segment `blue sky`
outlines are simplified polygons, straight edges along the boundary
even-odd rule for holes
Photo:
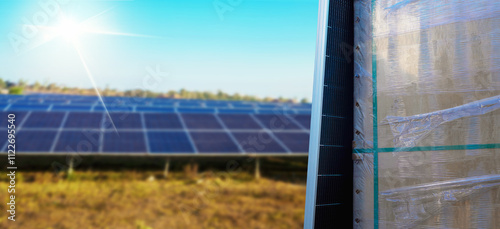
[[[126,1],[62,1],[55,6],[56,0],[29,1],[25,0],[0,0],[0,51],[0,77],[10,80],[26,79],[30,82],[53,82],[69,86],[92,87],[91,81],[81,61],[84,60],[97,86],[101,88],[108,87],[122,90],[139,88],[157,91],[179,90],[179,89],[236,92],[249,95],[296,98],[311,98],[314,63],[318,2],[313,0],[239,0],[148,1],[144,0]],[[84,26],[79,25],[77,35],[66,36],[63,25],[66,20],[77,25],[85,20]],[[150,81],[148,69],[157,69],[164,74]],[[34,24],[37,32],[29,33]],[[38,2],[49,2],[45,7]],[[75,46],[81,51],[79,55]]]

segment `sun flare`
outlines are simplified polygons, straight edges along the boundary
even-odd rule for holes
[[[83,32],[82,27],[80,24],[70,19],[63,19],[60,23],[60,24],[55,27],[55,31],[57,35],[61,37],[67,41],[74,41],[78,39],[79,35]]]

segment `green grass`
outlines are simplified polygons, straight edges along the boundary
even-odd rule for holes
[[[243,173],[235,175],[207,173],[201,174],[194,178],[187,178],[180,174],[173,174],[167,179],[161,178],[161,173],[135,172],[75,172],[69,181],[51,173],[31,173],[22,174],[16,186],[16,207],[17,211],[16,222],[7,221],[7,216],[0,218],[0,228],[133,228],[137,229],[170,228],[302,228],[305,198],[305,185],[265,179],[254,181],[250,175]],[[1,200],[7,201],[7,192],[0,193]],[[6,191],[7,183],[3,178],[1,184]]]

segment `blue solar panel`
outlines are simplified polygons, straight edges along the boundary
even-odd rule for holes
[[[265,127],[272,130],[293,129],[300,129],[300,127],[298,126],[291,120],[287,117],[283,115],[275,115],[259,114],[254,116],[258,118]]]
[[[14,124],[17,127],[21,124],[25,117],[27,113],[23,111],[15,111],[13,112],[0,112],[0,128],[7,128],[7,127],[12,124],[8,122],[8,116],[9,114],[13,114],[15,115]]]
[[[276,153],[287,152],[284,148],[280,146],[272,136],[267,133],[263,131],[256,132],[234,132],[232,133],[244,151],[248,153]]]
[[[103,119],[103,113],[99,113],[79,112],[70,112],[66,120],[65,124],[65,128],[101,128],[101,124]]]
[[[16,152],[20,153],[25,152],[49,152],[51,148],[55,138],[57,131],[31,131],[23,129],[23,130],[16,132]]]
[[[178,114],[144,114],[145,124],[147,128],[152,129],[181,129],[183,128],[177,115]]]
[[[187,127],[191,129],[222,129],[222,127],[216,119],[214,115],[210,114],[182,114],[182,117]]]
[[[7,109],[10,110],[16,110],[33,111],[43,111],[48,110],[48,109],[50,105],[29,105],[17,104],[13,104]]]
[[[182,108],[178,108],[178,112],[181,113],[215,113],[215,109],[213,108],[184,108],[180,107]]]
[[[230,138],[227,133],[221,132],[190,132],[191,137],[197,148],[199,152],[216,153],[233,153],[240,152],[238,148]]]
[[[146,146],[144,140],[144,134],[142,131],[128,132],[118,132],[111,131],[113,132],[108,132],[104,134],[103,152],[127,152],[146,153]]]
[[[153,153],[160,153],[164,152],[169,153],[182,153],[195,152],[185,132],[148,132],[148,138],[150,150]]]
[[[65,113],[61,112],[32,112],[28,118],[27,119],[23,126],[23,128],[59,128],[64,117]]]
[[[139,114],[135,113],[110,113],[110,114],[112,121],[117,129],[140,129],[142,128],[142,124],[141,119]],[[109,126],[110,121],[108,116],[105,116],[105,128],[108,124]]]
[[[98,101],[96,100],[71,100],[71,103],[68,105],[89,105],[89,106],[94,104]]]
[[[294,113],[301,114],[311,115],[311,110],[309,109],[310,110],[306,109],[295,109],[294,111],[296,112]]]
[[[152,112],[171,113],[176,111],[174,107],[181,113],[255,113],[254,107],[258,109],[257,113],[266,114],[282,113],[291,114],[306,114],[310,113],[310,104],[261,103],[246,101],[228,101],[206,100],[190,100],[176,99],[154,98],[120,97],[103,97],[104,103],[110,112]],[[0,109],[5,108],[11,110],[21,110],[32,111],[36,110],[71,111],[86,111],[92,109],[95,111],[104,111],[104,106],[96,96],[57,95],[31,94],[33,95],[20,96],[0,95]],[[89,108],[96,104],[96,108]],[[10,104],[12,106],[3,106]]]
[[[160,100],[156,100],[152,102],[154,106],[155,105],[162,106],[172,107],[176,104],[175,103],[174,101],[166,101]]]
[[[68,104],[68,100],[64,99],[44,99],[43,102],[45,104]]]
[[[254,107],[254,105],[252,104],[236,103],[232,103],[232,106],[235,108],[244,108],[253,109]]]
[[[256,111],[260,114],[286,114],[287,112],[288,111],[282,108],[278,108],[276,109],[259,109]]]
[[[232,114],[250,114],[255,113],[255,110],[253,109],[243,109],[233,108],[227,109],[219,108],[218,111],[219,113]]]
[[[271,109],[282,108],[282,105],[280,104],[258,104],[258,107],[262,109]]]
[[[228,129],[262,129],[262,127],[257,123],[254,120],[250,115],[246,114],[220,114],[218,115]]]
[[[137,112],[154,112],[167,113],[171,113],[175,112],[175,109],[171,107],[153,107],[141,106],[137,106],[136,109]]]
[[[180,101],[179,104],[180,107],[200,107],[201,105],[202,104],[198,101],[194,101],[184,100],[182,101]]]
[[[8,140],[8,133],[6,128],[0,128],[0,142],[1,152],[7,152],[7,150],[5,148],[7,144]]]
[[[94,111],[105,111],[107,109],[107,111],[112,112],[117,111],[128,112],[133,111],[133,107],[129,106],[106,106],[106,109],[105,108],[104,106],[95,106],[94,109]]]
[[[309,142],[309,134],[305,133],[292,133],[278,132],[280,133],[275,132],[274,135],[280,140],[293,152],[308,152]]]
[[[229,106],[228,102],[224,101],[206,101],[205,103],[206,107],[217,108],[228,108]]]
[[[80,131],[62,131],[56,144],[54,151],[57,152],[62,152],[73,153],[75,152],[80,153],[84,153],[97,152],[99,149],[99,140],[100,132]]]
[[[294,108],[303,109],[309,109],[311,108],[311,104],[291,104],[290,106]]]
[[[42,100],[40,99],[32,99],[30,100],[18,100],[14,102],[14,104],[19,105],[38,105],[42,104]]]
[[[54,105],[51,110],[54,111],[90,111],[92,107],[91,105]]]
[[[304,127],[307,129],[311,128],[310,127],[310,120],[311,116],[309,115],[293,115],[292,117],[299,123]]]

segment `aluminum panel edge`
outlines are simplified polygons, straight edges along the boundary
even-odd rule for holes
[[[315,221],[316,198],[317,190],[317,181],[319,157],[320,140],[323,97],[324,82],[326,51],[326,45],[328,25],[329,0],[320,0],[319,2],[316,47],[315,67],[314,74],[313,93],[311,115],[310,136],[309,145],[307,177],[306,192],[305,215],[304,220],[304,229],[313,229]]]

